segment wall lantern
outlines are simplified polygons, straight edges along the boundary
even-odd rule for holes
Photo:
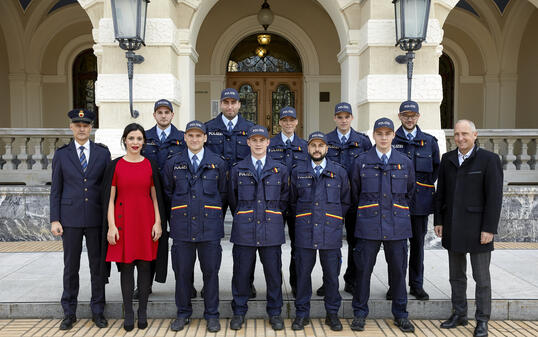
[[[143,45],[145,46],[146,19],[147,13],[147,5],[151,0],[111,0],[112,14],[115,34],[115,38],[119,43],[120,49],[127,50],[126,54],[128,70],[129,86],[129,98],[131,118],[138,118],[139,112],[133,109],[132,89],[133,69],[133,65],[142,63],[144,60],[143,56],[134,54],[134,51],[139,49]]]
[[[401,64],[407,64],[408,92],[408,100],[411,100],[411,90],[413,66],[413,60],[415,56],[414,51],[418,50],[422,47],[422,43],[426,38],[427,30],[431,0],[393,0],[395,11],[396,45],[408,53],[404,55],[400,55],[396,57],[396,61]]]

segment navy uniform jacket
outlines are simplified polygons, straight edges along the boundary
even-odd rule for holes
[[[393,149],[386,167],[379,158],[374,147],[359,157],[354,163],[351,182],[352,194],[352,202],[357,208],[355,230],[355,237],[372,240],[399,240],[411,237],[412,233],[409,208],[412,204],[415,187],[415,180],[413,164],[408,157]]]
[[[227,175],[226,164],[220,157],[206,148],[197,172],[193,172],[192,164],[187,151],[174,156],[168,160],[163,171],[163,178],[165,186],[165,191],[171,203],[170,228],[170,236],[176,240],[194,242],[199,242],[219,240],[224,236],[223,221],[224,217],[222,209],[223,202],[226,198],[227,186]]]
[[[167,160],[168,159],[177,153],[186,151],[186,146],[184,142],[184,132],[179,130],[173,125],[171,125],[171,130],[169,135],[164,143],[161,142],[157,133],[157,125],[146,131],[146,142],[143,147],[141,154],[158,165],[159,171],[162,171]]]
[[[245,119],[240,115],[238,115],[238,120],[231,134],[227,131],[228,127],[224,123],[222,119],[222,112],[217,117],[205,123],[207,130],[208,139],[207,137],[206,148],[207,148],[216,154],[223,156],[228,166],[229,170],[233,164],[249,156],[250,152],[250,149],[247,144],[247,134],[250,127],[254,125],[253,123]]]
[[[90,141],[90,152],[88,165],[85,173],[83,173],[78,154],[73,141],[57,149],[52,160],[52,180],[50,198],[50,222],[59,221],[63,227],[98,227],[102,226],[101,184],[105,170],[111,159],[110,152],[106,146]]]
[[[265,165],[262,170],[261,179],[258,178],[250,155],[248,157],[233,166],[230,175],[228,198],[231,209],[234,215],[230,242],[241,245],[260,247],[282,245],[285,241],[283,211],[287,208],[289,189],[289,176],[287,168],[280,163],[271,159],[267,155]]]
[[[395,133],[395,137],[392,142],[393,148],[407,155],[414,165],[415,170],[416,188],[414,205],[411,209],[411,214],[416,215],[427,215],[433,213],[434,209],[434,204],[435,188],[434,184],[438,176],[440,161],[439,147],[436,138],[429,134],[422,132],[418,126],[416,126],[416,136],[411,142],[407,137],[401,125]]]
[[[279,133],[271,138],[270,144],[267,151],[268,154],[271,159],[275,160],[285,165],[290,170],[296,166],[302,165],[309,162],[308,145],[306,141],[300,138],[295,134],[292,142],[291,143],[291,149],[287,152],[286,144],[282,141],[282,137],[281,133]]]
[[[368,136],[362,133],[358,132],[351,128],[349,138],[343,146],[336,129],[326,135],[328,146],[327,158],[332,160],[340,164],[348,171],[348,175],[351,176],[351,170],[354,160],[362,153],[372,148],[372,145]]]
[[[328,159],[325,168],[318,179],[309,159],[306,164],[294,168],[291,175],[290,196],[291,207],[296,218],[296,228],[295,245],[302,248],[319,249],[336,249],[342,247],[343,223],[343,217],[347,212],[350,205],[350,186],[346,170],[340,165]]]

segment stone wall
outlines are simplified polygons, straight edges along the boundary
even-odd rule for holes
[[[50,186],[0,186],[0,241],[39,241],[55,239],[50,232],[49,213],[49,200]],[[501,223],[499,227],[499,232],[495,239],[497,241],[524,242],[538,242],[538,186],[505,186],[504,191],[503,209],[501,215]],[[426,248],[440,248],[440,240],[433,232],[433,216],[430,216],[429,230],[426,239]],[[229,237],[231,222],[231,217],[226,217],[226,232]]]

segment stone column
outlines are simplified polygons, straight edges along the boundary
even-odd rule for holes
[[[27,127],[28,120],[27,115],[26,86],[26,73],[10,73],[9,76],[10,100],[11,122],[11,127],[18,128]]]
[[[506,129],[516,128],[516,118],[517,96],[517,81],[518,77],[517,74],[513,74],[503,73],[500,77],[500,117],[499,115],[500,124],[496,127]]]
[[[498,74],[486,74],[484,77],[485,87],[485,105],[483,115],[483,128],[490,129],[499,127],[500,119],[500,83]]]
[[[342,67],[342,98],[355,101],[354,106],[358,107],[356,122],[358,129],[371,129],[374,121],[381,116],[389,117],[398,125],[397,113],[400,102],[407,100],[407,66],[399,64],[395,61],[395,56],[406,53],[394,46],[395,38],[394,7],[390,1],[383,1],[365,0],[349,7],[343,10],[346,16],[353,16],[360,24],[357,32],[350,30],[350,42],[339,56]],[[442,28],[435,14],[434,4],[432,6],[429,23],[427,39],[420,50],[416,52],[414,67],[412,87],[412,99],[419,103],[421,112],[420,126],[424,129],[440,129],[440,118],[439,107],[442,100],[442,82],[438,72],[438,59],[441,54]],[[360,11],[355,7],[360,6]]]
[[[305,75],[304,80],[303,97],[305,97],[304,104],[303,124],[304,126],[303,135],[305,139],[309,134],[320,129],[319,117],[320,113],[319,97],[320,85],[319,76],[313,76]]]

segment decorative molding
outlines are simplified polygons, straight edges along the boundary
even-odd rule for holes
[[[140,102],[153,102],[163,97],[166,97],[173,102],[180,105],[181,99],[180,82],[176,77],[170,74],[134,74],[133,83],[133,101]],[[129,102],[128,81],[127,74],[99,74],[95,86],[96,103],[100,104],[104,102],[108,102],[112,103],[119,102]]]
[[[67,77],[64,73],[63,75],[43,75],[42,80],[43,83],[52,83],[56,84],[61,83],[66,83],[67,81]]]
[[[161,45],[168,46],[174,46],[174,48],[179,49],[179,46],[175,45],[176,40],[175,36],[177,28],[171,18],[147,18],[145,41],[146,45],[150,45],[157,46]],[[112,18],[102,18],[99,23],[98,37],[95,41],[103,45],[116,45],[113,22]]]
[[[451,10],[455,7],[459,0],[436,0],[437,3]]]
[[[407,75],[369,75],[360,80],[358,84],[358,106],[371,102],[400,102],[407,99]],[[412,85],[412,99],[417,101],[428,102],[441,102],[443,97],[442,90],[442,80],[440,76],[436,74],[430,75],[414,75]]]
[[[305,82],[316,81],[320,83],[340,83],[341,81],[341,75],[306,75],[305,74],[304,79]]]
[[[483,76],[475,76],[463,75],[459,77],[459,80],[461,84],[482,84],[484,83],[484,79]]]
[[[176,0],[176,3],[179,4],[185,4],[185,5],[190,7],[194,10],[196,11],[199,7],[201,2],[201,0]]]
[[[95,4],[99,3],[103,3],[106,1],[102,0],[77,0],[81,7],[85,10],[94,5]]]
[[[94,42],[91,34],[86,34],[77,37],[68,42],[62,49],[58,57],[57,66],[57,75],[66,75],[66,67],[71,67],[73,63],[69,63],[68,60],[73,57],[73,54],[77,54],[75,56],[83,50],[92,48],[93,42]]]

